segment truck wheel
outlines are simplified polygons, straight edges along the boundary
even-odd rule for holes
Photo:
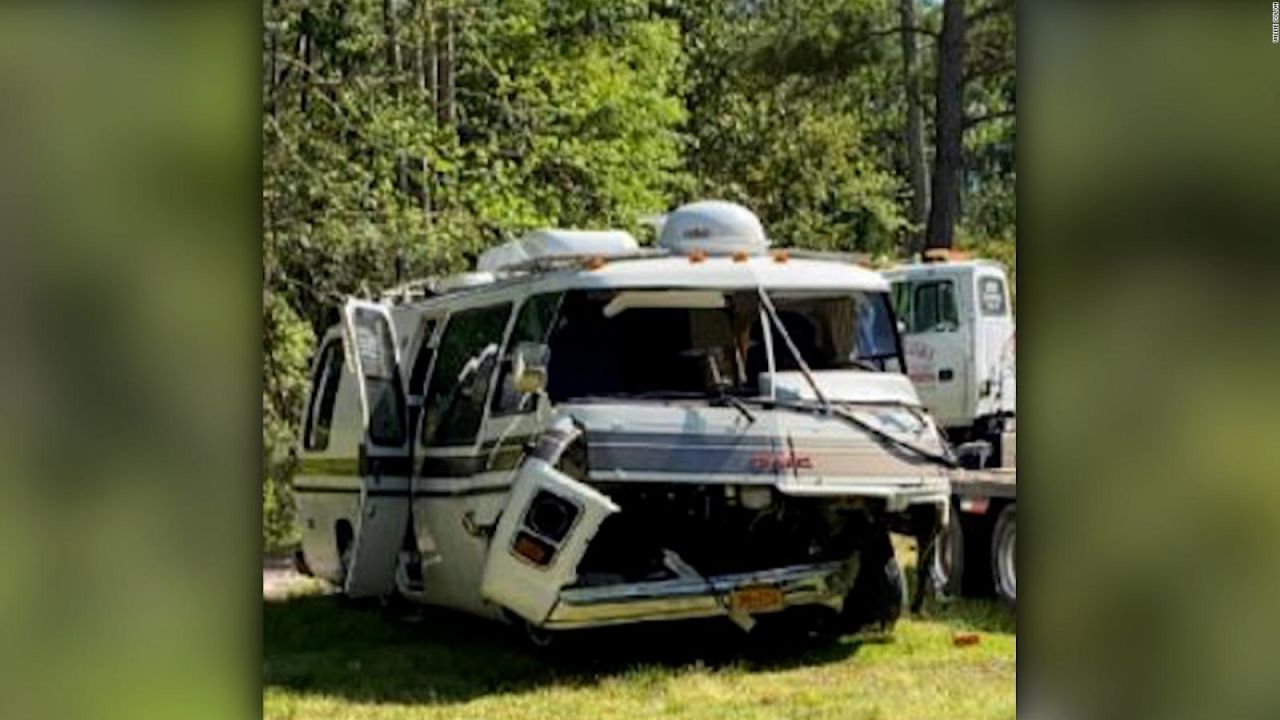
[[[961,518],[958,512],[954,512],[946,530],[939,535],[930,559],[930,580],[935,594],[944,599],[961,595],[965,568],[965,535]]]
[[[844,629],[850,633],[866,628],[872,628],[891,633],[908,601],[905,578],[886,532],[882,538],[876,538],[865,550],[854,585],[846,597],[843,615]]]
[[[1016,502],[1003,509],[997,519],[992,536],[992,578],[997,596],[1011,605],[1016,604]]]
[[[345,520],[339,520],[335,526],[335,543],[339,564],[337,583],[340,588],[345,586],[346,578],[352,563],[352,557],[354,542],[354,536],[350,523]]]

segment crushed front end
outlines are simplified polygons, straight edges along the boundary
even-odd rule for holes
[[[949,488],[944,467],[897,451],[833,418],[800,416],[779,411],[757,412],[748,423],[734,409],[691,406],[590,405],[568,409],[554,422],[523,469],[492,539],[483,590],[486,596],[537,627],[564,629],[634,622],[725,616],[749,630],[757,617],[795,610],[836,620],[847,630],[876,622],[891,623],[902,606],[902,581],[889,540],[890,530],[930,539],[945,521]]]

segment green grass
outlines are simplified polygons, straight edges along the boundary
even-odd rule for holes
[[[656,624],[573,633],[569,646],[550,656],[527,649],[513,631],[500,624],[432,608],[408,617],[370,607],[352,607],[313,588],[286,600],[264,603],[264,717],[269,718],[395,718],[574,719],[671,717],[690,718],[998,718],[1015,715],[1016,622],[1011,612],[989,601],[965,600],[944,607],[929,605],[923,615],[902,620],[892,640],[851,635],[834,641],[762,642],[724,621]],[[980,643],[960,648],[951,641],[958,632],[978,632]]]

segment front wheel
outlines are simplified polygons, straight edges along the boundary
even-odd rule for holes
[[[962,594],[963,580],[965,569],[965,536],[962,522],[958,513],[954,513],[946,530],[938,534],[929,559],[930,573],[930,580],[936,595],[943,599],[956,597]]]
[[[881,538],[877,538],[864,552],[853,587],[846,597],[843,615],[845,630],[851,632],[869,628],[888,633],[892,631],[908,601],[906,582],[900,565],[895,557],[887,532]]]
[[[997,596],[1011,605],[1016,604],[1016,504],[1010,504],[1000,512],[992,536],[992,578]]]

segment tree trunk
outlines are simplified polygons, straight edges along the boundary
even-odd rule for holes
[[[401,49],[398,39],[398,26],[394,4],[394,0],[383,0],[383,6],[384,26],[387,44],[387,61],[393,76],[398,76],[402,69]]]
[[[901,38],[903,61],[903,75],[907,109],[906,125],[904,141],[907,149],[908,173],[911,190],[910,220],[915,226],[908,239],[908,254],[914,254],[922,250],[925,226],[929,209],[929,182],[924,149],[923,104],[920,89],[920,79],[916,31],[916,0],[900,0],[900,23],[902,27]]]
[[[425,219],[427,229],[430,230],[432,225],[432,210],[431,187],[433,177],[427,156],[420,157],[420,169],[421,173],[420,184],[419,200]]]
[[[414,75],[415,87],[424,95],[427,85],[426,78],[425,57],[427,40],[426,35],[428,25],[424,18],[425,0],[419,0],[414,4],[413,19],[414,30],[412,34],[414,41],[412,64]]]
[[[300,13],[300,28],[298,42],[297,55],[303,67],[301,75],[302,80],[299,84],[299,105],[301,113],[306,116],[308,109],[308,91],[311,80],[310,76],[312,51],[312,44],[308,34],[310,27],[310,9],[303,7]]]
[[[455,30],[454,11],[451,2],[446,1],[444,11],[444,31],[443,46],[444,50],[440,75],[440,94],[438,110],[438,119],[440,123],[451,127],[456,124],[456,93],[455,76],[456,68],[455,45]]]
[[[266,104],[266,111],[273,118],[276,114],[276,95],[280,81],[279,66],[279,35],[278,0],[271,0],[272,11],[270,15],[269,42],[269,59],[267,71],[268,77],[268,88]]]
[[[938,43],[938,79],[936,93],[936,131],[935,164],[932,182],[932,198],[926,235],[926,245],[928,249],[953,247],[954,227],[959,215],[961,183],[963,178],[963,71],[966,25],[964,0],[945,0],[941,32]]]
[[[434,56],[428,61],[428,50],[434,43],[432,7],[431,0],[418,0],[415,6],[416,41],[414,55],[414,66],[416,85],[420,98],[434,102],[434,78],[429,81],[429,73],[434,73]],[[430,231],[432,214],[431,191],[431,176],[429,162],[427,156],[420,156],[420,170],[418,200],[425,219],[426,228]]]
[[[424,0],[424,14],[426,26],[424,30],[428,56],[426,67],[428,86],[428,92],[433,108],[438,108],[439,92],[439,74],[440,66],[439,47],[437,39],[437,10],[434,0]]]

